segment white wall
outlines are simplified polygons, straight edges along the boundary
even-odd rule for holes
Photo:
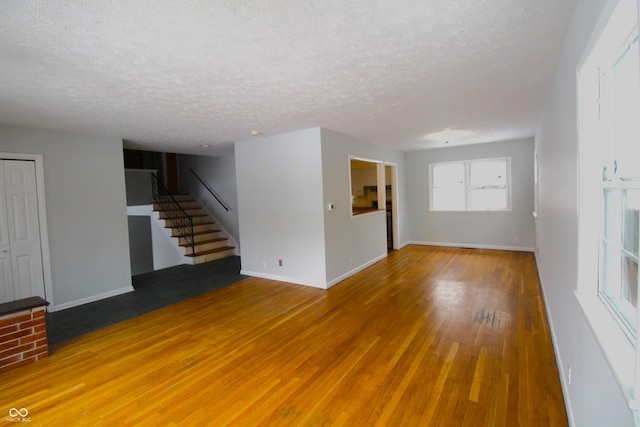
[[[322,288],[326,287],[321,158],[320,129],[314,128],[280,135],[259,137],[235,143],[235,150],[238,202],[242,273],[253,276],[270,278]],[[283,259],[283,267],[278,266],[278,259]]]
[[[0,152],[42,154],[45,183],[45,191],[54,301],[56,309],[132,290],[131,283],[122,142],[116,138],[5,127],[0,127]]]
[[[365,142],[355,138],[330,130],[322,129],[322,168],[326,266],[327,282],[331,285],[372,262],[386,256],[387,252],[386,231],[386,214],[384,210],[368,214],[355,216],[351,216],[351,184],[349,176],[349,155],[369,159],[393,163],[397,165],[399,178],[398,187],[399,196],[398,200],[400,216],[399,221],[399,240],[403,246],[408,239],[407,234],[405,207],[404,155],[399,151]],[[333,203],[335,208],[332,212],[327,209],[328,203]]]
[[[193,194],[211,211],[219,222],[235,241],[239,243],[238,205],[235,160],[235,155],[216,157],[185,155],[178,155],[179,185],[182,193]],[[226,211],[211,194],[195,177],[188,169],[192,168],[204,181],[208,183],[230,208],[230,212]]]
[[[576,67],[597,21],[607,2],[603,0],[579,0],[550,92],[547,97],[544,109],[537,129],[535,142],[538,155],[539,196],[536,232],[539,250],[537,260],[563,382],[568,409],[577,426],[630,426],[634,424],[632,416],[574,295],[577,285],[578,224],[577,167],[578,152],[576,94]],[[566,382],[568,366],[572,369],[571,385]]]
[[[534,209],[533,139],[518,140],[406,152],[407,191],[411,196],[408,201],[411,240],[415,242],[446,245],[531,250],[535,248],[535,231],[532,213]],[[512,212],[462,212],[458,213],[429,211],[429,163],[488,158],[511,157]]]

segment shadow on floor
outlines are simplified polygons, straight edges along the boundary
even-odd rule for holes
[[[132,281],[135,291],[60,311],[46,314],[46,320],[49,345],[54,345],[110,325],[120,322],[237,282],[247,277],[240,274],[240,257],[234,256],[197,265],[181,265],[165,269],[133,276]]]

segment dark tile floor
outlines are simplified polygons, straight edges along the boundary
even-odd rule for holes
[[[54,345],[67,340],[184,300],[234,283],[246,277],[240,274],[240,257],[235,256],[197,265],[181,265],[153,272],[133,276],[132,280],[135,291],[64,310],[46,314],[47,329],[49,345]]]

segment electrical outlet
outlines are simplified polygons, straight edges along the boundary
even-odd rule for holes
[[[567,375],[567,385],[569,385],[571,384],[572,370],[571,366],[569,365],[568,364]]]
[[[278,262],[279,267],[282,267],[283,265],[283,260],[281,259],[279,259]]]
[[[264,269],[268,268],[267,267],[266,261],[263,261],[262,264],[262,268]]]

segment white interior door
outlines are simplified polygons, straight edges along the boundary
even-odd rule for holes
[[[8,226],[7,222],[4,179],[4,172],[3,161],[0,161],[0,303],[15,300],[14,296],[13,281],[12,275]]]
[[[0,282],[0,303],[33,296],[45,297],[38,211],[35,166],[34,161],[2,160],[0,164],[0,217]]]

